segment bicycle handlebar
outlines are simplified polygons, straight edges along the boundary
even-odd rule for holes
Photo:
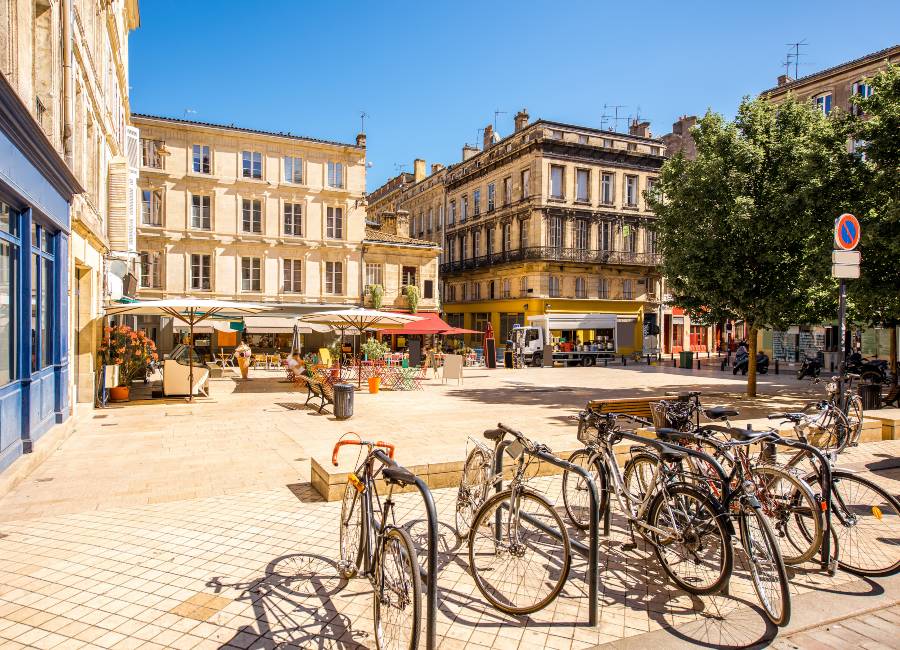
[[[393,444],[380,441],[375,442],[360,440],[351,440],[340,440],[334,445],[332,456],[332,463],[334,466],[338,466],[338,461],[337,461],[339,450],[343,445],[357,445],[369,447],[370,451],[374,448],[383,448],[388,450],[389,457],[393,460],[395,447]]]

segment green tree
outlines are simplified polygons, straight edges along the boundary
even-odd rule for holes
[[[698,149],[695,161],[678,155],[667,161],[661,171],[657,192],[647,198],[657,215],[658,245],[663,257],[663,271],[676,304],[685,308],[693,316],[707,320],[739,319],[748,324],[750,350],[747,395],[756,396],[756,369],[757,333],[764,327],[784,327],[791,323],[819,322],[835,313],[836,287],[830,276],[830,256],[834,218],[841,212],[858,171],[859,161],[847,152],[850,116],[825,117],[808,103],[789,99],[776,106],[763,99],[744,99],[733,122],[709,112],[692,131]]]
[[[854,318],[875,325],[884,325],[891,328],[891,369],[896,382],[896,328],[900,319],[900,68],[892,65],[869,80],[873,92],[868,98],[854,97],[852,101],[863,112],[855,127],[855,138],[863,143],[858,147],[863,154],[861,182],[861,204],[856,214],[860,218],[862,234],[860,245],[862,259],[860,279],[847,283]]]

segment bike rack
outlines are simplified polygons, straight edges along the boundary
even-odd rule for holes
[[[595,483],[587,471],[582,468],[541,450],[531,451],[526,449],[523,452],[562,469],[576,473],[586,480],[589,489],[590,501],[590,510],[589,543],[586,545],[579,541],[570,539],[570,548],[588,561],[589,626],[598,625],[599,545],[598,535],[599,521],[599,497]],[[502,492],[503,455],[512,440],[506,439],[498,444],[494,456],[495,474],[498,478],[495,492]],[[520,516],[534,526],[557,539],[563,539],[559,533],[528,514],[520,513]],[[607,506],[605,524],[608,535],[609,510]],[[494,528],[499,532],[499,522]],[[500,507],[496,515],[499,520]]]
[[[415,485],[422,497],[425,506],[428,531],[427,569],[420,568],[420,574],[427,585],[425,590],[426,596],[426,650],[435,650],[436,646],[437,579],[437,555],[438,521],[435,504],[429,489],[423,480],[416,475]],[[375,449],[373,455],[386,466],[401,467],[381,449]]]

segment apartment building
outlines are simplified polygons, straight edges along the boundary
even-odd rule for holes
[[[132,120],[141,131],[140,216],[137,236],[140,261],[139,294],[144,299],[185,296],[314,306],[359,304],[362,296],[361,243],[365,235],[365,136],[361,134],[353,145],[301,136],[138,114]],[[215,348],[237,344],[236,335],[214,331],[208,345]],[[161,331],[154,331],[155,324],[148,321],[149,332],[157,334],[164,350],[170,343],[171,321],[160,321]],[[275,334],[262,328],[255,331],[248,329],[253,334]]]
[[[66,424],[75,402],[93,403],[98,327],[111,261],[117,258],[119,288],[128,270],[129,245],[133,245],[135,167],[128,165],[128,142],[137,142],[128,128],[128,34],[140,24],[137,0],[112,0],[98,4],[89,0],[0,0],[0,109],[3,113],[0,142],[3,164],[0,174],[0,393],[0,471],[22,453],[32,451],[37,440],[54,426]]]
[[[658,257],[653,232],[647,227],[653,218],[643,194],[651,188],[664,159],[662,142],[651,137],[648,123],[634,123],[627,134],[540,120],[531,124],[526,110],[515,115],[515,133],[501,139],[489,124],[484,130],[483,150],[465,145],[460,162],[448,168],[432,167],[432,173],[405,187],[397,194],[396,207],[409,212],[414,235],[442,242],[442,308],[449,323],[482,331],[489,321],[502,342],[514,324],[526,324],[528,316],[567,314],[571,328],[554,330],[552,335],[570,341],[615,340],[617,351],[624,354],[644,350],[643,326],[656,322],[659,297]]]

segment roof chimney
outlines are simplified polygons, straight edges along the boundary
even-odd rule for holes
[[[356,136],[356,144],[358,147],[365,148],[366,146],[366,134],[362,133],[361,133]]]
[[[478,154],[479,150],[476,146],[465,144],[462,150],[462,160],[466,161]]]
[[[431,173],[432,175],[444,169],[444,165],[439,163],[433,163],[431,166]]]
[[[414,182],[418,182],[422,180],[426,177],[426,161],[423,159],[418,159],[418,158],[414,160]]]
[[[406,237],[410,237],[409,211],[400,209],[396,213],[396,225],[395,234],[399,236]]]
[[[786,85],[795,80],[786,74],[783,74],[777,77],[777,86],[780,87]]]
[[[650,123],[645,121],[643,122],[638,122],[637,119],[633,119],[629,127],[629,135],[647,138],[651,138]]]
[[[514,119],[515,129],[515,133],[523,129],[528,125],[529,121],[529,115],[527,109],[523,108],[522,110],[515,115]]]
[[[488,150],[493,143],[493,128],[492,124],[488,124],[483,130],[483,150]]]

